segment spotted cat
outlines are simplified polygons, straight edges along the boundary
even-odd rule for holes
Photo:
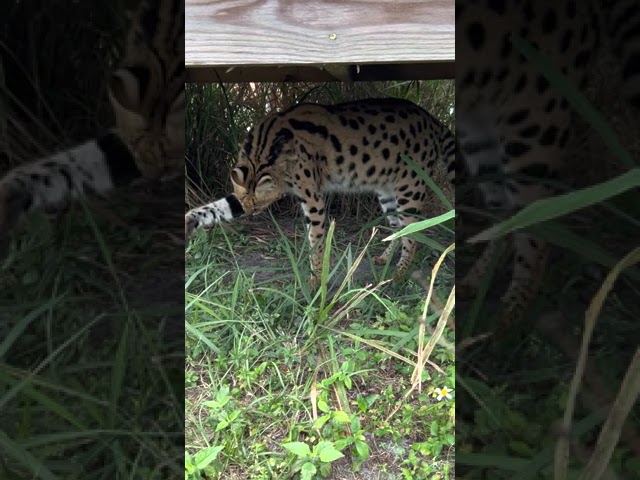
[[[497,175],[501,180],[484,181],[479,185],[488,209],[512,212],[534,201],[558,193],[554,183],[563,169],[567,147],[572,137],[573,115],[569,104],[536,67],[526,60],[510,39],[516,34],[537,49],[578,87],[585,88],[592,73],[590,63],[600,48],[612,50],[620,65],[621,88],[630,103],[640,108],[640,10],[636,1],[512,0],[508,1],[458,0],[456,4],[456,51],[458,56],[456,86],[457,108],[456,114],[459,149],[470,176]],[[511,282],[503,297],[505,320],[509,322],[521,316],[536,291],[543,270],[548,249],[543,241],[528,234],[519,233],[514,236],[515,254]],[[476,290],[486,271],[497,244],[491,242],[460,284],[469,291]]]
[[[182,173],[184,168],[184,85],[185,81],[184,52],[184,3],[180,0],[143,0],[132,16],[124,54],[108,83],[108,96],[115,115],[115,128],[103,135],[70,149],[36,161],[19,166],[5,174],[0,180],[0,236],[6,236],[22,217],[34,210],[60,206],[69,199],[88,194],[105,195],[116,187],[128,184],[139,178],[157,179]]]
[[[415,214],[425,214],[429,187],[402,158],[403,153],[412,158],[431,176],[441,171],[452,184],[455,179],[455,139],[449,129],[419,106],[401,99],[367,99],[336,105],[300,104],[284,112],[273,114],[251,128],[240,150],[237,163],[231,174],[234,193],[221,200],[190,210],[185,217],[185,234],[188,239],[195,229],[209,226],[222,220],[229,221],[236,217],[258,213],[287,193],[295,195],[300,201],[308,228],[308,236],[312,251],[311,263],[312,283],[316,283],[321,268],[323,243],[327,226],[325,195],[329,192],[375,192],[384,213],[389,215],[389,223],[394,227],[408,225],[416,220]],[[409,267],[417,248],[415,240],[404,237],[396,275],[402,275]],[[384,265],[392,250],[391,244],[375,261]]]

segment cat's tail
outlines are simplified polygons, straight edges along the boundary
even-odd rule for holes
[[[16,167],[0,179],[0,238],[7,236],[20,219],[33,211],[58,207],[71,199],[92,194],[104,196],[114,188],[129,184],[143,175],[136,165],[135,157],[117,131],[112,131],[99,138],[87,142],[65,151]]]
[[[200,207],[188,211],[185,217],[185,239],[188,240],[195,230],[211,226],[222,221],[231,221],[246,214],[239,200],[232,193],[226,197]]]

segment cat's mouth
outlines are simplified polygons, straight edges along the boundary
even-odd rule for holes
[[[258,215],[264,211],[265,209],[265,207],[253,207],[249,209],[245,209],[245,214],[249,216],[254,216]]]
[[[253,205],[249,208],[245,208],[245,214],[249,216],[255,216],[263,212],[270,206],[278,200],[284,197],[284,194],[281,194],[276,197],[265,202],[265,201],[260,202],[260,205]]]

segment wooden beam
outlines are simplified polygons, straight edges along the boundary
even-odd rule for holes
[[[406,68],[415,69],[420,63],[420,72],[409,76],[432,78],[452,78],[455,53],[455,4],[453,0],[186,0],[185,20],[186,36],[186,65],[194,81],[217,81],[216,71],[224,81],[279,81],[290,79],[321,81],[325,79],[344,80],[347,72],[354,73],[359,65],[358,81],[371,76],[372,72],[382,72],[394,64],[405,64],[398,72],[407,72]],[[386,64],[385,68],[376,69],[375,64]]]
[[[190,68],[188,81],[196,83],[207,83],[228,82],[232,83],[253,82],[307,82],[350,81],[420,80],[454,79],[454,63],[444,62],[436,63],[394,64],[390,65],[380,64],[365,65],[357,67],[349,66],[347,71],[348,79],[324,69],[310,66],[256,66],[227,68],[206,67]]]

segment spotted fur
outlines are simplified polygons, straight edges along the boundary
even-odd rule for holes
[[[524,58],[510,40],[514,33],[536,48],[579,87],[587,86],[594,56],[602,47],[611,49],[620,63],[622,89],[630,103],[640,108],[640,10],[636,1],[626,0],[603,1],[539,0],[458,0],[456,7],[456,50],[459,58],[456,85],[457,107],[457,133],[461,154],[470,176],[489,174],[503,179],[481,182],[480,187],[486,206],[499,212],[513,212],[534,201],[558,193],[554,183],[563,170],[568,146],[572,136],[573,115],[568,102],[547,80],[538,69]],[[520,232],[514,236],[515,255],[511,282],[503,297],[506,321],[520,317],[535,294],[545,265],[547,247],[542,240]],[[496,245],[491,243],[459,284],[469,291],[476,290],[485,274]]]
[[[231,174],[234,193],[223,199],[189,211],[185,217],[185,234],[188,238],[196,229],[209,226],[220,221],[258,213],[286,194],[292,194],[300,200],[308,228],[308,237],[312,250],[311,267],[314,280],[320,272],[327,224],[325,195],[330,192],[376,192],[382,209],[393,227],[408,225],[416,220],[415,214],[426,214],[429,187],[406,163],[400,155],[405,154],[415,161],[430,175],[445,171],[450,183],[454,182],[455,139],[449,129],[423,109],[408,101],[397,99],[368,99],[336,105],[301,104],[283,112],[271,115],[250,129],[246,140],[240,149],[237,163]],[[402,275],[409,267],[417,247],[415,240],[404,237],[396,275]],[[391,251],[391,246],[375,261],[383,265]]]
[[[158,179],[182,173],[184,166],[184,85],[185,79],[184,56],[184,3],[180,0],[143,0],[132,16],[124,54],[117,69],[112,73],[108,83],[108,96],[115,115],[115,127],[105,134],[73,148],[39,160],[19,166],[5,174],[0,180],[0,235],[6,235],[22,217],[35,210],[59,206],[70,199],[89,194],[107,195],[113,188],[128,184],[138,178]]]

